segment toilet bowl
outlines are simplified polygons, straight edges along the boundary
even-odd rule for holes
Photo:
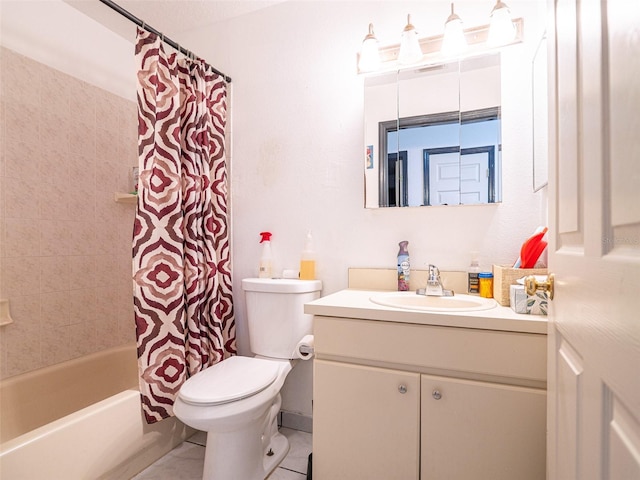
[[[195,374],[182,385],[173,407],[175,415],[188,426],[207,432],[203,480],[264,480],[277,466],[287,454],[289,448],[288,439],[278,432],[277,417],[282,404],[280,391],[288,374],[295,364],[298,342],[312,330],[312,316],[303,313],[304,303],[318,298],[321,288],[320,281],[260,279],[245,279],[241,282],[246,295],[248,328],[251,347],[256,357],[234,356]]]
[[[285,360],[273,360],[239,356],[230,358],[192,377],[184,384],[174,405],[174,413],[184,423],[194,428],[207,432],[207,440],[203,476],[207,480],[230,479],[263,480],[280,462],[287,454],[289,447],[287,439],[278,432],[277,418],[281,405],[280,391],[287,375],[291,371],[293,362]],[[233,379],[240,380],[241,385],[234,385]]]

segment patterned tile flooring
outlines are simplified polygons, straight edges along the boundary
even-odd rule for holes
[[[201,480],[202,476],[206,436],[205,432],[198,432],[190,438],[151,465],[133,478],[132,480]],[[269,476],[267,480],[305,480],[306,476],[308,456],[311,451],[312,435],[308,433],[281,427],[280,432],[288,438],[290,445],[289,453],[274,472]]]

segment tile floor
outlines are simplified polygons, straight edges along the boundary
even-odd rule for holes
[[[202,476],[206,436],[205,432],[199,432],[161,458],[133,478],[132,480],[201,480]],[[290,445],[289,453],[274,472],[269,476],[267,480],[306,480],[308,456],[311,451],[312,437],[310,433],[284,428],[279,431],[288,438]]]

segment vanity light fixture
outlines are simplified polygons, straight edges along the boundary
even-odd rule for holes
[[[442,45],[442,53],[448,56],[459,54],[466,50],[468,46],[466,40],[463,28],[463,23],[461,19],[454,11],[454,4],[451,2],[451,13],[445,23],[444,34]]]
[[[373,25],[369,23],[369,33],[365,36],[357,61],[358,73],[377,73],[394,71],[403,68],[425,66],[449,61],[458,56],[468,56],[481,55],[499,47],[521,42],[524,22],[522,18],[511,19],[509,8],[501,0],[497,0],[491,13],[490,24],[463,29],[462,20],[455,12],[453,2],[451,6],[451,12],[445,24],[445,34],[419,38],[415,28],[411,22],[410,14],[407,18],[407,24],[402,33],[400,44],[380,47],[373,31]]]
[[[373,30],[373,24],[369,23],[369,30],[363,41],[358,62],[358,68],[360,72],[371,72],[377,70],[380,65],[380,57],[378,43]]]
[[[490,14],[490,23],[487,44],[492,47],[502,46],[513,41],[516,35],[516,29],[511,18],[511,14],[508,6],[500,0],[497,0]]]
[[[407,15],[407,24],[402,33],[399,53],[398,58],[398,62],[405,65],[417,63],[422,59],[423,55],[418,38],[418,34],[411,22],[410,15]]]

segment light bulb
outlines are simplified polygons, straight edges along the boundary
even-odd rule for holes
[[[492,10],[490,17],[490,24],[487,44],[492,47],[496,47],[510,43],[514,40],[517,32],[515,27],[512,21],[510,11],[507,5],[501,1],[497,0],[496,4]]]
[[[380,65],[380,59],[378,43],[373,31],[373,25],[369,23],[369,31],[363,41],[359,58],[358,67],[360,72],[369,72],[377,70]]]
[[[442,44],[442,53],[446,55],[454,55],[462,52],[467,49],[467,44],[463,28],[463,24],[460,18],[454,11],[454,5],[452,2],[451,7],[451,13],[445,23],[445,29]]]
[[[404,29],[401,36],[401,41],[398,62],[402,64],[410,64],[418,62],[422,60],[423,54],[419,42],[417,33],[410,21],[410,15],[407,15],[407,24]]]

